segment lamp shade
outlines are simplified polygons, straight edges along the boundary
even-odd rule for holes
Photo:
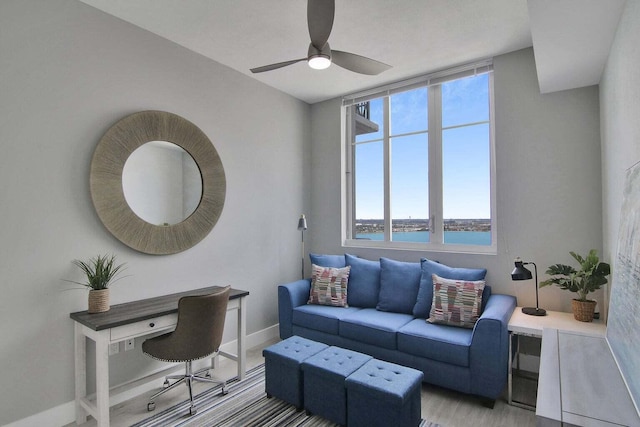
[[[298,224],[298,230],[305,230],[307,229],[307,225],[306,218],[304,214],[302,214],[299,219]]]
[[[515,267],[511,273],[512,280],[528,280],[532,279],[532,275],[531,271],[524,267],[523,262],[520,258],[515,258]]]

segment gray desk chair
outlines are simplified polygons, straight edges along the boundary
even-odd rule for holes
[[[190,414],[194,415],[197,411],[193,399],[193,392],[192,385],[193,381],[201,381],[222,384],[222,395],[227,393],[225,381],[217,381],[210,378],[209,367],[194,373],[192,369],[192,361],[209,356],[217,352],[221,343],[229,295],[230,286],[208,295],[183,297],[179,300],[177,325],[174,331],[144,341],[142,345],[142,351],[154,359],[170,362],[186,362],[185,375],[177,375],[167,376],[164,383],[164,389],[150,397],[147,408],[150,412],[155,409],[155,398],[184,382],[188,388],[191,402]],[[169,380],[177,380],[173,384],[169,385]]]

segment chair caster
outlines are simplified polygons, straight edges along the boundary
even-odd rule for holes
[[[189,413],[191,417],[192,416],[196,414],[197,414],[197,408],[195,406],[191,406],[189,409]]]
[[[147,410],[150,412],[155,410],[155,402],[149,402],[147,406]]]
[[[211,374],[210,371],[207,371],[205,375],[205,378],[211,378]]]
[[[163,388],[168,388],[170,384],[169,380],[167,379],[166,378],[163,384]]]
[[[222,395],[227,395],[229,392],[226,386],[223,386],[222,389]]]

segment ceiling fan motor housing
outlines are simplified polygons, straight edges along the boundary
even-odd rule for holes
[[[312,43],[310,43],[308,51],[307,59],[310,67],[316,69],[324,69],[329,67],[331,63],[331,50],[328,42],[320,49],[316,48]]]

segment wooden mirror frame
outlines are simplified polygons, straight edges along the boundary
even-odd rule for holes
[[[144,253],[157,255],[172,254],[191,248],[207,236],[218,220],[223,209],[226,192],[226,178],[221,160],[212,143],[199,128],[187,120],[175,114],[159,111],[142,111],[125,117],[112,126],[105,134],[97,145],[91,162],[90,179],[90,191],[94,206],[101,221],[112,234],[127,246]],[[202,180],[202,194],[200,202],[195,211],[182,222],[167,226],[160,226],[148,223],[134,213],[125,199],[122,183],[122,174],[125,163],[132,152],[145,143],[156,140],[170,142],[179,146],[192,156],[200,171]]]

